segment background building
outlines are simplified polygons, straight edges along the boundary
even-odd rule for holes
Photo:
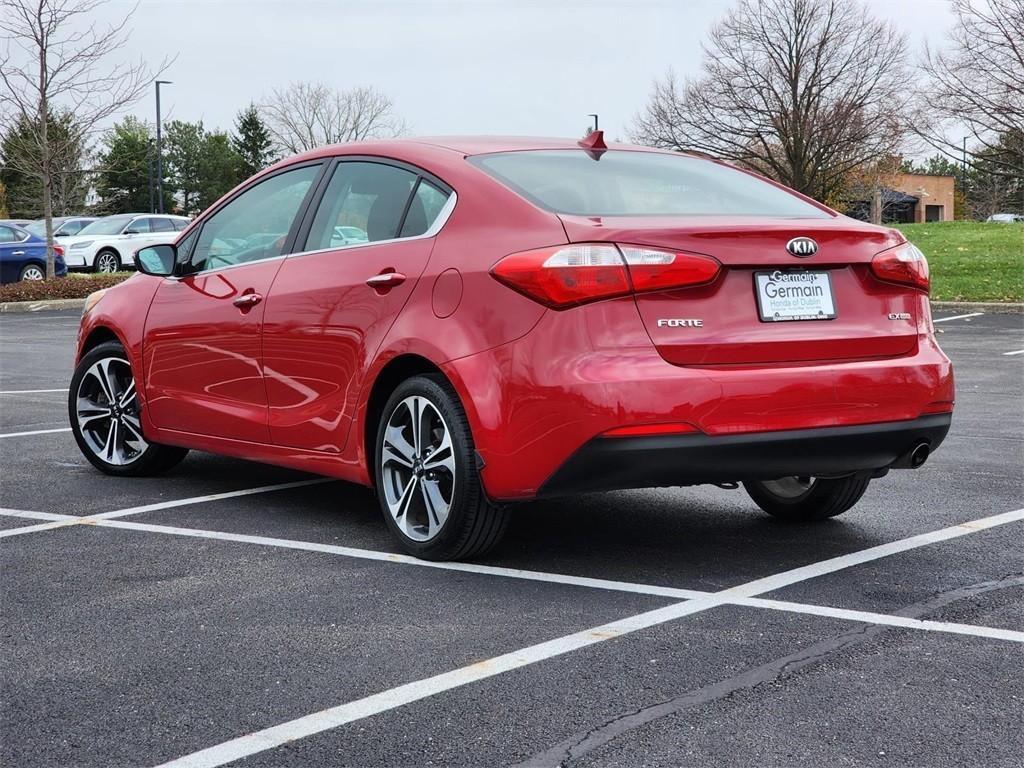
[[[905,173],[899,173],[888,179],[888,185],[881,188],[882,218],[884,223],[914,223],[938,221],[953,221],[955,216],[954,195],[955,180],[953,176]],[[866,221],[870,220],[870,199],[851,200],[848,205],[848,215]]]

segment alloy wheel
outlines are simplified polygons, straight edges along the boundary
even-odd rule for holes
[[[34,265],[30,265],[23,270],[22,275],[22,280],[31,281],[40,281],[45,279],[45,274],[41,268]]]
[[[439,533],[451,511],[455,491],[456,463],[450,430],[437,407],[427,398],[413,394],[399,402],[388,419],[379,458],[382,475],[382,489],[389,512],[402,533],[412,540],[422,542],[431,540]]]
[[[139,407],[134,379],[128,361],[115,357],[105,357],[93,364],[82,377],[78,387],[76,411],[79,430],[90,450],[105,463],[124,467],[136,460],[148,449],[148,442],[143,438],[139,416]]]
[[[781,499],[797,499],[804,496],[813,489],[816,479],[808,476],[791,476],[769,481],[762,481],[763,487]]]
[[[118,263],[117,257],[113,254],[109,252],[102,252],[97,258],[96,266],[98,272],[105,273],[113,273],[117,271]]]

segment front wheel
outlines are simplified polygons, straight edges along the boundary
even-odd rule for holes
[[[745,481],[744,487],[752,499],[762,510],[775,517],[788,522],[808,522],[822,520],[840,515],[855,505],[867,489],[869,482],[868,477],[854,475],[836,479],[829,479],[804,476],[795,476],[766,481]]]
[[[417,557],[430,560],[457,560],[482,555],[496,545],[504,533],[507,522],[506,510],[490,503],[482,487],[477,471],[474,445],[465,413],[453,388],[442,376],[420,374],[400,384],[386,404],[378,429],[375,452],[376,486],[383,514],[389,528],[404,551]]]
[[[121,266],[119,255],[115,252],[111,250],[102,250],[96,257],[94,265],[95,272],[100,273],[113,273],[118,271]]]
[[[85,354],[74,373],[69,390],[69,416],[74,437],[84,456],[97,468],[106,474],[121,476],[139,476],[157,474],[177,465],[188,453],[187,449],[152,443],[144,437],[140,421],[140,408],[133,371],[123,347],[117,342],[105,342]]]

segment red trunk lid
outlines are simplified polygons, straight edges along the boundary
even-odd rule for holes
[[[736,365],[892,357],[916,351],[920,293],[911,288],[879,281],[869,270],[872,256],[904,241],[898,232],[857,222],[847,217],[794,219],[747,217],[696,217],[691,221],[681,217],[578,217],[561,216],[570,242],[604,241],[675,249],[715,257],[724,267],[711,285],[636,295],[636,302],[641,316],[655,346],[667,361],[681,365]],[[767,273],[762,282],[769,282],[774,272],[828,273],[836,318],[774,322],[761,320],[754,274]],[[793,238],[811,237],[819,247],[814,255],[802,258],[791,255],[785,247]]]

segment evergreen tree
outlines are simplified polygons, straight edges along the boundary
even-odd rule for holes
[[[8,211],[11,217],[34,219],[43,215],[43,199],[42,180],[38,171],[40,166],[38,126],[22,118],[12,122],[0,138],[0,181],[6,189]],[[84,205],[86,186],[86,141],[71,112],[50,113],[47,125],[51,158],[51,190],[53,214],[58,216],[80,212]]]
[[[104,148],[100,154],[96,188],[102,200],[102,210],[106,213],[143,212],[150,211],[150,164],[154,162],[154,141],[149,125],[132,116],[127,116],[124,120],[116,124],[104,136],[101,141]],[[173,198],[174,184],[166,178],[163,186],[165,211],[173,210],[174,202]]]
[[[227,133],[217,131],[208,133],[204,137],[200,154],[201,181],[198,199],[199,208],[204,210],[239,183],[240,178],[247,178],[249,174],[242,174],[243,160],[234,147]]]
[[[274,159],[270,134],[255,105],[251,103],[248,107],[237,114],[235,125],[235,131],[230,140],[231,145],[241,160],[239,168],[239,181],[247,178],[271,164]]]
[[[202,121],[191,123],[178,120],[167,122],[164,133],[164,145],[167,174],[180,194],[182,211],[189,215],[201,210],[200,193],[203,183],[202,157],[206,133]]]

